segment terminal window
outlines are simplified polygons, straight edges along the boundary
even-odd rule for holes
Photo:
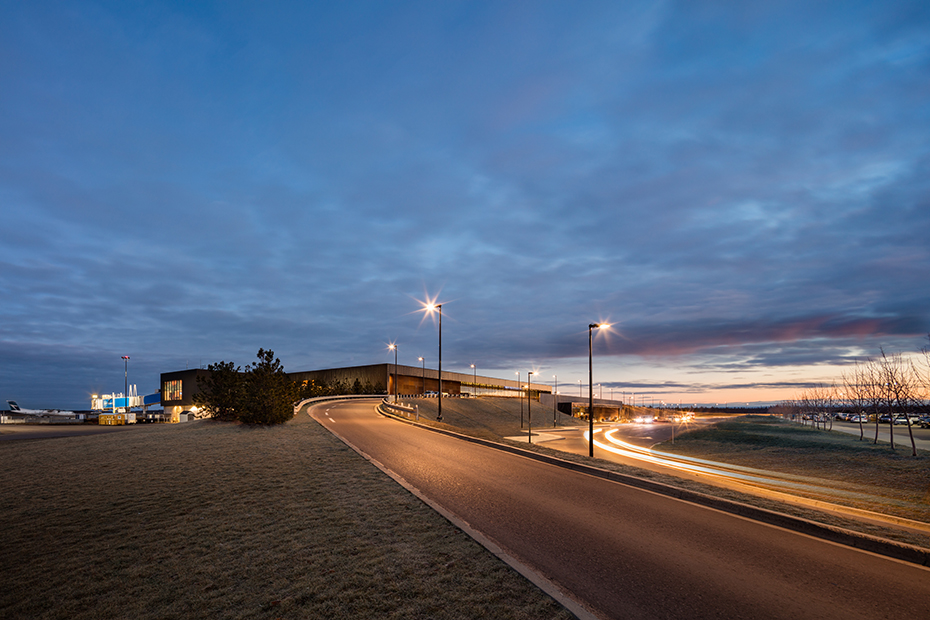
[[[175,401],[182,400],[182,380],[175,380],[173,381],[166,381],[164,385],[163,394],[163,399],[166,401]]]

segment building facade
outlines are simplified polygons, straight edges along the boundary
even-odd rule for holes
[[[199,377],[206,377],[210,375],[210,371],[203,369],[190,369],[161,374],[161,402],[166,415],[170,416],[173,422],[183,411],[192,411],[195,407],[194,396],[201,391],[197,379]]]
[[[313,381],[321,385],[343,384],[351,392],[359,389],[359,393],[417,395],[440,391],[438,369],[382,363],[369,365],[287,373],[293,380],[303,382]],[[508,396],[517,397],[525,394],[527,384],[513,379],[503,379],[469,373],[452,372],[444,370],[442,374],[442,393],[450,395],[466,394],[476,396]],[[185,411],[193,411],[195,407],[194,396],[200,392],[198,377],[207,377],[211,372],[205,368],[161,373],[161,403],[166,413],[174,417]],[[534,398],[551,393],[551,386],[533,383],[529,387]]]

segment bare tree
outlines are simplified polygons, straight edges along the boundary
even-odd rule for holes
[[[860,429],[860,440],[864,440],[864,429],[863,418],[867,418],[867,411],[872,402],[871,396],[872,388],[869,378],[869,373],[867,368],[857,362],[851,372],[843,373],[842,379],[844,387],[845,393],[852,408],[856,414]]]
[[[874,417],[875,423],[875,435],[873,440],[873,444],[877,444],[879,439],[880,419],[881,410],[883,402],[883,392],[881,388],[882,379],[879,366],[874,360],[869,359],[867,363],[863,368],[861,377],[864,394],[868,404],[868,408]]]
[[[881,357],[877,362],[879,370],[880,388],[883,402],[888,407],[891,446],[894,450],[893,432],[896,410],[904,414],[912,447],[912,456],[917,456],[916,448],[909,413],[916,400],[916,378],[917,374],[912,364],[899,353],[888,355],[882,349]]]
[[[924,403],[930,402],[930,346],[926,346],[921,349],[921,356],[918,358],[919,362],[914,365],[915,371],[915,381],[919,389],[918,398]],[[930,333],[927,338],[930,343]]]
[[[799,418],[799,409],[796,401],[792,400],[786,400],[774,406],[770,410],[770,412],[789,420],[794,420]]]
[[[807,389],[801,394],[800,401],[802,411],[806,411],[810,414],[813,424],[820,428],[822,424],[825,429],[829,420],[830,428],[832,428],[832,412],[835,400],[835,387],[827,386],[823,384],[819,384],[815,386]]]
[[[806,421],[810,419],[812,427],[816,416],[815,411],[816,404],[814,404],[808,389],[803,391],[802,391],[795,402],[798,410],[798,416],[801,424],[806,426]]]
[[[834,380],[829,386],[821,386],[823,402],[823,406],[825,413],[825,423],[828,423],[828,430],[832,430],[836,410],[840,403],[839,391]]]

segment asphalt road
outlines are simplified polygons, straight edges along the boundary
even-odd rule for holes
[[[311,409],[311,415],[414,487],[603,618],[930,618],[930,570],[925,569],[586,475],[407,425],[378,415],[372,401],[327,403]]]

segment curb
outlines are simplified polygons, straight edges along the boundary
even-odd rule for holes
[[[422,493],[405,479],[359,448],[340,434],[332,429],[324,427],[330,433],[401,486],[484,548],[513,569],[570,612],[579,620],[605,620],[588,610],[585,606],[544,576],[505,551],[490,539],[453,513]],[[383,415],[380,403],[374,408]],[[423,426],[415,422],[410,422],[417,426]],[[395,418],[394,414],[385,416]]]
[[[387,412],[379,405],[376,409],[383,416],[435,432],[567,469],[725,512],[751,520],[786,529],[835,543],[925,567],[930,567],[930,550],[873,536],[738,502],[676,487],[670,485],[577,463],[503,444],[414,422]]]

